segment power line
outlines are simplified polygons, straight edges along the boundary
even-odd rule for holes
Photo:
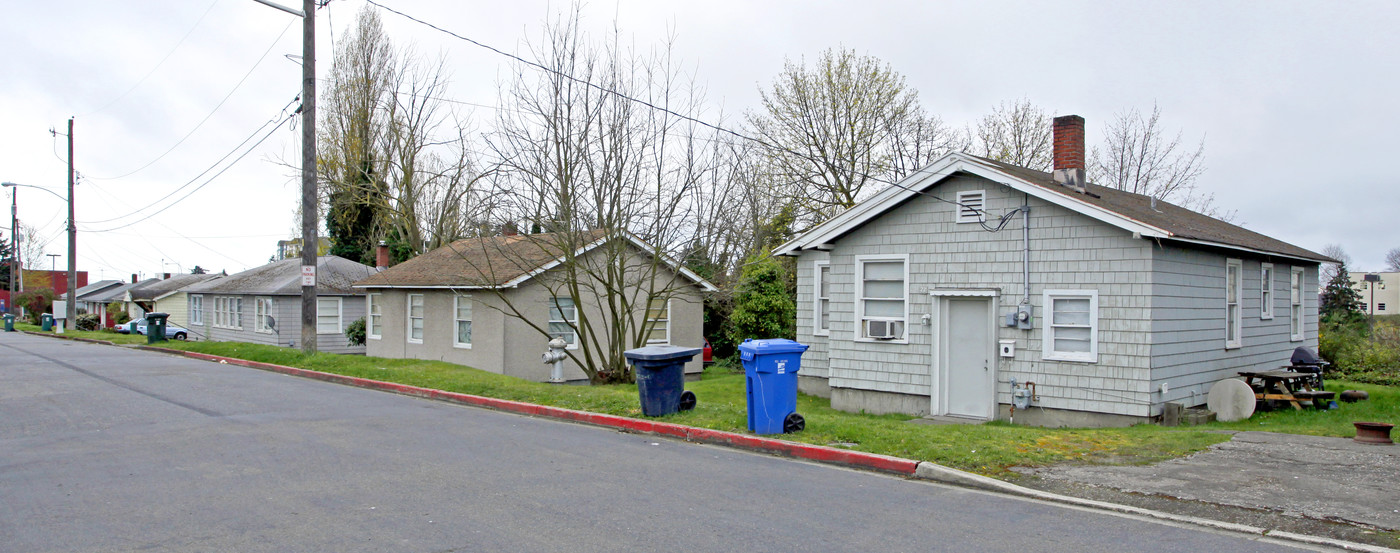
[[[208,114],[191,130],[167,150],[149,162],[125,174],[109,177],[88,177],[95,180],[114,180],[124,178],[146,169],[162,159],[178,147],[202,127],[227,101],[247,80],[268,55],[296,21],[293,21],[287,25],[274,41],[269,46],[258,60]]]
[[[199,17],[193,25],[171,49],[150,71],[124,92],[112,100],[93,111],[82,115],[79,117],[85,117],[99,113],[126,97],[130,93],[142,84],[162,66],[183,44],[212,10],[214,6],[218,4],[219,0],[214,0]]]

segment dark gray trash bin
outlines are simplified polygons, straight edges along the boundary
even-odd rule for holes
[[[695,406],[696,400],[693,393],[684,390],[684,365],[701,352],[703,348],[690,348],[679,346],[649,346],[625,351],[624,355],[634,368],[642,411],[645,416],[660,416],[691,409]]]

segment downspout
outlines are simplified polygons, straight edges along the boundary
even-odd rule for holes
[[[1023,218],[1023,297],[1021,305],[1029,308],[1030,302],[1030,241],[1029,196],[1027,192],[1024,196],[1023,206],[1020,208]]]

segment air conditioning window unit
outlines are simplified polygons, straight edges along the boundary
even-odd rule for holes
[[[878,340],[893,340],[899,338],[899,330],[901,323],[897,321],[873,320],[866,320],[866,337]]]

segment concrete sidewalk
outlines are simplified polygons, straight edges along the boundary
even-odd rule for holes
[[[1176,499],[1239,508],[1291,517],[1339,522],[1391,532],[1400,531],[1400,446],[1362,444],[1346,438],[1325,437],[1259,432],[1239,432],[1229,441],[1217,444],[1202,453],[1149,466],[1056,466],[1021,470],[1049,485],[1042,487],[1031,481],[1021,483],[1064,492],[1069,490],[1057,483]]]

